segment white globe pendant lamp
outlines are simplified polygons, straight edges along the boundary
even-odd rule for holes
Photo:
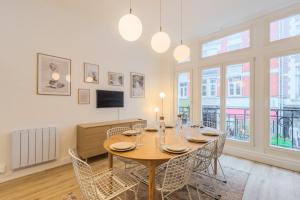
[[[181,44],[177,46],[174,50],[173,55],[176,61],[179,62],[183,62],[188,59],[190,58],[190,48],[186,45],[183,44],[182,39],[182,0],[180,0],[181,2],[180,13],[181,11],[181,19],[180,24],[181,34],[180,32],[181,36],[180,35],[181,39]]]
[[[169,49],[170,45],[171,42],[168,34],[164,32],[161,31],[154,34],[151,40],[151,45],[153,50],[158,53],[163,53],[167,51]]]
[[[169,35],[165,32],[162,31],[161,18],[161,0],[160,1],[160,31],[156,33],[152,36],[151,43],[152,48],[155,52],[159,53],[163,53],[167,51],[169,49],[171,41]]]
[[[140,38],[140,37],[142,33],[142,24],[139,18],[136,16],[132,14],[131,1],[131,0],[130,1],[130,13],[125,15],[119,20],[118,29],[120,34],[124,40],[131,41],[135,41]]]
[[[189,59],[190,55],[190,49],[187,45],[181,44],[182,45],[178,45],[174,50],[173,55],[177,62],[182,62],[188,59]]]

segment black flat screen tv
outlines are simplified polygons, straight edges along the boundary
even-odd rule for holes
[[[97,101],[97,108],[111,108],[124,107],[124,95],[123,91],[112,91],[102,90],[98,90],[96,91]]]

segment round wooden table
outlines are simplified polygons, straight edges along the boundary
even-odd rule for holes
[[[113,166],[113,155],[118,156],[134,160],[144,165],[148,168],[148,184],[148,199],[153,200],[155,196],[155,171],[156,167],[163,163],[167,161],[178,154],[173,154],[165,152],[160,149],[159,137],[157,132],[144,132],[141,137],[142,145],[131,151],[123,152],[119,152],[111,150],[109,146],[114,143],[123,141],[130,142],[136,142],[136,136],[132,136],[116,135],[104,141],[104,148],[108,151],[108,155],[109,167],[112,168]],[[176,129],[166,129],[166,144],[171,144],[184,145],[190,148],[191,150],[196,149],[204,145],[206,143],[196,143],[188,142],[184,137],[191,136],[195,136],[203,138],[210,140],[215,140],[219,137],[203,136],[199,131],[199,129],[195,128],[184,128],[181,134],[176,134]]]

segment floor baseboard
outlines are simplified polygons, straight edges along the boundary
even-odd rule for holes
[[[36,173],[50,169],[61,166],[67,164],[71,162],[69,157],[64,157],[63,159],[57,160],[53,162],[50,162],[27,168],[17,170],[13,171],[10,171],[2,176],[0,176],[0,183],[6,182],[11,180],[19,178]]]
[[[258,152],[253,151],[239,148],[238,147],[226,146],[224,149],[224,153],[230,155],[249,160],[278,167],[298,172],[300,172],[300,161],[292,160],[293,159],[284,158],[276,156]]]

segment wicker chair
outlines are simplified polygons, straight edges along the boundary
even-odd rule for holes
[[[115,135],[117,135],[121,134],[126,131],[131,129],[128,127],[114,127],[116,128],[112,128],[108,130],[107,131],[107,138],[109,138]],[[137,165],[139,165],[139,163],[133,160],[128,159],[126,158],[118,157],[116,158],[125,164],[125,169],[127,169],[127,165],[133,165],[135,167]]]
[[[146,128],[146,124],[142,123],[138,123],[132,126],[133,131],[134,130],[140,130]]]
[[[107,138],[109,138],[115,135],[117,135],[121,134],[126,131],[130,130],[130,128],[128,127],[114,127],[116,128],[112,128],[108,130],[107,131]]]
[[[123,170],[119,169],[110,169],[103,171],[99,173],[95,173],[90,165],[78,158],[77,154],[73,150],[69,149],[69,154],[71,157],[72,162],[76,178],[80,188],[82,199],[87,200],[108,200],[113,199],[117,197],[120,199],[120,195],[124,194],[126,196],[126,191],[132,191],[134,194],[136,200],[137,200],[137,194],[139,183],[131,176]]]
[[[188,194],[189,199],[192,199],[189,188],[188,182],[193,169],[195,156],[197,151],[192,151],[187,153],[177,156],[169,160],[167,163],[160,166],[156,169],[156,190],[160,191],[162,199],[169,199],[171,194],[182,188],[186,187]],[[148,177],[147,168],[142,166],[133,172],[133,175],[137,177],[142,183],[148,184]]]
[[[211,142],[210,142],[204,146],[198,149],[195,160],[195,164],[193,168],[193,179],[196,178],[200,178],[201,180],[201,176],[204,174],[209,173],[209,167],[211,166],[212,160],[216,153],[217,141],[213,141]],[[200,196],[199,190],[216,199],[220,199],[221,197],[222,196],[213,193],[213,192],[205,190],[206,189],[200,189],[202,185],[198,184],[202,182],[201,181],[197,181],[195,186],[194,182],[193,184],[193,180],[191,180],[191,185],[195,187],[196,188],[199,199],[200,199],[201,194]],[[215,191],[215,187],[213,182],[210,176],[209,180],[211,180],[211,185]]]
[[[227,183],[226,175],[225,174],[219,158],[220,158],[223,153],[224,145],[225,147],[226,138],[228,134],[228,132],[227,132],[220,134],[220,135],[218,139],[217,147],[217,151],[215,155],[214,154],[214,158],[216,158],[219,166],[220,166],[221,171],[222,175],[221,179],[217,177],[215,177],[216,179],[225,183]]]

